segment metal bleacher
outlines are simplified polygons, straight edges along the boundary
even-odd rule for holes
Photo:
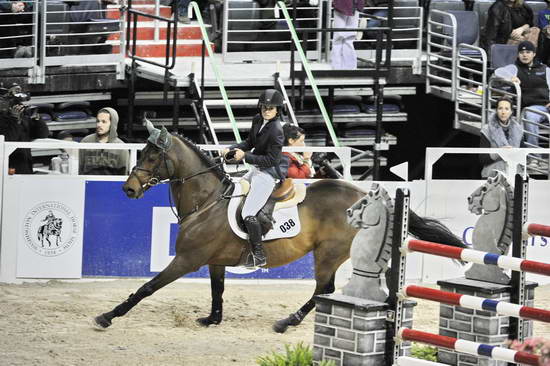
[[[483,33],[487,19],[487,12],[494,1],[476,1],[473,6],[473,11],[457,10],[463,8],[463,1],[432,0],[428,17],[426,91],[448,100],[454,101],[455,107],[454,128],[478,135],[481,129],[493,112],[495,103],[498,98],[505,95],[512,99],[516,119],[525,126],[536,124],[539,129],[538,136],[540,147],[548,148],[550,131],[548,125],[534,123],[525,119],[526,108],[522,111],[520,106],[521,90],[516,84],[491,76],[495,68],[514,62],[517,56],[517,46],[505,45],[494,45],[491,49],[490,60],[485,50],[479,47],[479,35]],[[537,12],[548,7],[545,1],[530,1],[525,3],[534,10],[535,22]],[[545,166],[542,170],[538,168],[529,167],[529,172],[549,176],[548,162],[544,161],[538,166]],[[550,113],[532,110],[531,111],[550,120]],[[543,160],[533,155],[532,160]],[[526,135],[534,135],[526,130]],[[527,147],[538,147],[531,145]]]

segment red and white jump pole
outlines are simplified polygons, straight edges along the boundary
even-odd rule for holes
[[[527,223],[523,226],[523,230],[525,234],[526,233],[530,235],[535,235],[539,236],[550,237],[550,226],[539,224],[531,223]]]
[[[484,252],[470,249],[461,248],[415,239],[407,238],[403,244],[402,251],[409,252],[420,252],[428,254],[451,258],[473,263],[482,264],[495,265],[501,268],[527,272],[550,276],[550,264],[513,257]]]
[[[506,302],[449,292],[439,290],[415,285],[408,285],[403,288],[402,292],[404,296],[429,300],[433,301],[467,308],[477,310],[483,310],[495,312],[502,315],[518,317],[550,323],[550,311],[546,310],[513,304]]]
[[[526,364],[535,366],[539,365],[539,356],[525,352],[508,349],[501,347],[473,342],[425,332],[413,330],[406,328],[401,328],[398,332],[397,339],[400,340],[420,342],[434,346],[441,347],[476,356],[483,356],[488,357],[494,360]]]

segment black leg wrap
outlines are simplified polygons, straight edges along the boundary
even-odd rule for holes
[[[275,332],[279,333],[283,333],[287,330],[289,326],[295,326],[299,325],[307,314],[305,314],[300,310],[299,310],[295,313],[290,314],[287,318],[280,320],[274,323],[273,327],[272,327]]]
[[[222,319],[222,311],[221,309],[219,310],[214,310],[208,317],[200,318],[197,319],[197,323],[201,325],[206,327],[213,324],[213,325],[217,325],[221,323]]]
[[[100,330],[104,330],[106,329],[112,324],[111,319],[114,317],[109,313],[104,313],[94,318],[94,324],[96,328]]]
[[[298,326],[312,309],[315,307],[315,302],[312,300],[310,300],[305,304],[295,313],[290,314],[287,318],[278,321],[274,323],[273,327],[272,327],[275,332],[279,333],[283,333],[287,330],[289,326]]]

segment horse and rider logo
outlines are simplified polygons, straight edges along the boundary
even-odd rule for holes
[[[26,215],[23,221],[23,235],[25,242],[28,247],[39,255],[51,257],[61,255],[70,249],[74,244],[76,240],[78,231],[78,222],[76,216],[68,206],[60,202],[51,201],[44,202],[32,208]]]

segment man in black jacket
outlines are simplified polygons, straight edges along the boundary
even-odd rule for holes
[[[499,68],[494,72],[496,76],[519,84],[521,89],[521,107],[537,110],[548,114],[550,105],[549,101],[550,81],[550,69],[539,61],[535,59],[536,53],[536,48],[530,41],[523,41],[518,46],[518,58],[515,63]],[[539,125],[543,123],[548,125],[548,121],[544,115],[527,110],[524,117],[527,121],[524,126],[527,147],[538,147],[539,133]]]
[[[15,85],[7,90],[3,90],[3,94],[0,98],[0,135],[4,135],[6,141],[14,141],[27,142],[35,139],[48,137],[49,131],[44,121],[42,121],[34,109],[23,105],[22,102],[30,99],[28,94],[24,93],[19,85]],[[33,174],[32,159],[30,149],[17,149],[10,155],[9,162],[9,168],[16,174]]]
[[[232,145],[228,150],[224,151],[224,155],[238,161],[244,160],[251,165],[251,170],[242,178],[250,181],[250,190],[242,209],[242,217],[247,230],[252,251],[252,259],[246,266],[253,267],[265,266],[266,258],[262,245],[262,230],[256,215],[268,200],[277,182],[285,179],[288,168],[288,159],[282,155],[282,149],[284,142],[284,134],[279,117],[284,103],[283,95],[278,91],[271,88],[263,92],[259,99],[258,105],[260,113],[255,116],[247,139],[239,144]]]

